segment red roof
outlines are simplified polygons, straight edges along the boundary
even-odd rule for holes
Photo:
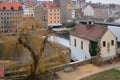
[[[22,8],[22,6],[20,2],[4,2],[0,3],[0,10],[11,10],[11,8],[14,10],[18,10]]]
[[[76,25],[76,27],[72,30],[71,30],[70,34],[75,36],[78,37],[89,40],[93,41],[97,41],[96,42],[100,39],[101,39],[108,29],[106,28],[108,27],[97,25],[87,25],[80,24]]]
[[[42,3],[43,7],[48,7],[46,6],[51,7],[60,7],[59,4],[55,3],[51,2],[53,1],[47,1],[49,2],[45,1],[43,2]]]
[[[36,4],[32,1],[27,2],[23,3],[25,4],[25,7],[29,8],[30,7],[34,7]]]

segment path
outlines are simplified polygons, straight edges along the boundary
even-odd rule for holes
[[[88,64],[81,66],[77,67],[77,69],[75,71],[69,72],[60,71],[56,73],[59,75],[60,79],[61,80],[79,80],[87,76],[98,73],[99,72],[100,72],[111,69],[111,68],[115,68],[119,66],[120,66],[120,63],[115,63],[117,64],[111,64],[107,66],[99,67],[96,66],[92,64]]]

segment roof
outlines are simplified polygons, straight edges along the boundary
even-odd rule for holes
[[[101,39],[108,29],[106,28],[108,27],[97,25],[87,25],[79,24],[77,25],[76,25],[74,29],[70,31],[70,35],[71,35],[85,39],[97,42],[100,38]]]
[[[20,2],[3,2],[1,3],[0,4],[0,10],[19,10],[23,7],[22,6]]]
[[[30,2],[25,2],[24,4],[26,8],[33,7],[36,5],[33,1],[28,1]]]
[[[55,8],[56,7],[60,7],[59,4],[55,3],[51,2],[53,1],[47,1],[49,2],[45,1],[43,2],[42,3],[43,7],[50,7]]]

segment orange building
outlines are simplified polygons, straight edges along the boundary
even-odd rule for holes
[[[48,26],[57,27],[62,25],[60,21],[60,6],[58,4],[51,2],[43,2],[43,13],[44,19],[46,22],[46,23]]]

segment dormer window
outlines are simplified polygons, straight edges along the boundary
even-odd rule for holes
[[[3,10],[6,10],[6,7],[3,7]]]
[[[23,7],[19,7],[19,10],[23,9],[21,8]]]
[[[14,7],[11,7],[11,10],[14,10]]]

